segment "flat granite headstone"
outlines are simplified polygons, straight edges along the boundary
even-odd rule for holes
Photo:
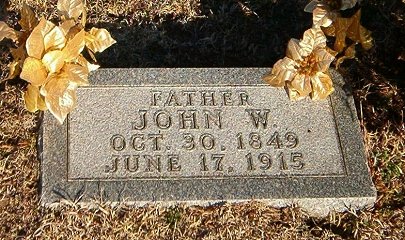
[[[61,126],[48,112],[44,117],[40,141],[42,186],[41,199],[43,205],[51,205],[65,199],[89,203],[94,199],[117,203],[121,202],[139,205],[154,203],[168,205],[180,203],[206,205],[222,202],[238,202],[250,200],[263,201],[273,206],[282,207],[296,204],[313,215],[325,215],[331,210],[342,211],[348,208],[371,207],[376,199],[376,191],[372,183],[366,163],[365,152],[356,112],[352,97],[342,90],[343,80],[337,73],[332,72],[336,91],[325,101],[304,100],[296,102],[290,101],[284,89],[273,88],[262,82],[261,78],[269,69],[257,68],[237,69],[104,69],[96,71],[90,78],[91,86],[78,88],[78,106]]]

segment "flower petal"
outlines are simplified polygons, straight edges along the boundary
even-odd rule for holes
[[[318,72],[315,76],[311,77],[312,88],[313,90],[311,94],[311,98],[314,100],[321,100],[326,98],[334,91],[333,84],[333,83],[329,75],[326,74],[321,72]]]
[[[25,102],[25,106],[27,110],[31,112],[35,112],[38,110],[46,110],[47,108],[45,104],[44,98],[40,95],[39,88],[30,84],[29,84],[25,93],[23,93],[23,97]]]
[[[59,26],[62,31],[65,37],[69,32],[72,27],[76,26],[76,24],[74,20],[72,19],[68,20],[66,20],[61,23],[60,26]]]
[[[336,62],[336,69],[338,69],[343,62],[347,59],[351,59],[355,58],[355,54],[356,52],[355,47],[356,43],[353,43],[352,45],[346,48],[344,56],[339,57]]]
[[[66,40],[64,33],[60,27],[56,26],[51,30],[51,31],[44,36],[44,42],[45,52],[47,52],[49,50],[61,49],[65,46]]]
[[[68,74],[70,82],[71,85],[82,86],[87,86],[88,84],[88,75],[89,73],[86,65],[85,67],[77,64],[66,64],[62,69],[62,71]]]
[[[40,86],[46,83],[48,73],[45,67],[40,60],[39,60],[35,58],[29,57],[25,59],[22,70],[20,76],[23,79],[35,86]]]
[[[326,47],[326,38],[324,34],[320,28],[312,28],[304,32],[304,35],[302,41],[300,41],[301,53],[302,56],[306,56],[310,55],[313,50],[317,48],[322,48]]]
[[[334,46],[334,50],[340,53],[341,52],[343,51],[346,46],[346,38],[348,29],[352,23],[353,20],[350,18],[340,18],[340,17],[336,19],[333,25],[334,25],[335,31],[335,36],[336,38]]]
[[[293,39],[290,40],[287,47],[286,54],[287,57],[295,61],[300,61],[303,59],[301,55],[301,48],[299,44],[299,40],[293,38]]]
[[[313,0],[305,6],[304,11],[310,13],[312,13],[316,7],[320,4],[320,2],[316,0]]]
[[[327,27],[331,25],[333,21],[331,18],[330,11],[324,7],[316,7],[313,12],[313,25],[316,27]]]
[[[35,14],[32,10],[30,6],[29,6],[25,3],[23,3],[21,11],[21,19],[19,22],[20,25],[23,30],[28,32],[34,29],[35,25],[36,27],[38,23],[38,21]]]
[[[44,64],[50,73],[55,73],[57,72],[63,67],[64,63],[65,57],[62,51],[58,50],[53,50],[55,51],[51,51],[45,54],[42,60],[43,64]]]
[[[24,47],[25,46],[21,45],[17,48],[10,48],[10,51],[15,61],[16,60],[26,60],[24,59],[28,56],[26,56],[26,52]]]
[[[62,124],[68,113],[72,111],[76,105],[76,86],[68,83],[71,81],[69,75],[63,72],[62,72],[58,74],[52,74],[48,77],[48,81],[46,85],[41,88],[40,92],[45,98],[45,102],[47,107],[53,115],[57,118],[60,123]]]
[[[101,29],[95,28],[94,27],[88,32],[90,33],[86,33],[86,45],[93,53],[98,52],[102,52],[116,42],[111,36],[109,32],[105,29]]]
[[[357,4],[358,0],[341,0],[341,6],[340,10],[344,10],[352,8]]]
[[[373,45],[372,40],[373,42],[373,39],[371,35],[371,31],[370,31],[365,28],[360,24],[361,14],[361,10],[358,10],[355,15],[354,14],[351,18],[352,22],[351,23],[347,30],[347,37],[351,39],[352,41],[361,43],[363,48],[367,50],[369,50]]]
[[[0,41],[1,41],[5,38],[6,38],[10,39],[14,41],[17,41],[18,38],[17,33],[14,29],[8,26],[5,22],[1,21],[0,22]]]
[[[63,93],[69,85],[69,77],[66,73],[62,72],[57,74],[56,73],[48,75],[47,82],[44,86],[41,87],[40,91],[41,95],[45,96],[46,97],[52,95],[59,95],[57,96],[63,95]]]
[[[333,37],[335,36],[335,32],[336,32],[334,24],[332,23],[333,24],[328,27],[324,28],[322,28],[322,29],[325,35],[328,36]]]
[[[44,38],[46,34],[50,32],[55,26],[52,22],[48,21],[44,18],[42,18],[38,25],[34,28],[27,40],[26,42],[26,46],[27,52],[30,57],[33,57],[38,59],[42,59],[42,56],[44,52],[45,48]]]
[[[316,61],[315,71],[320,72],[325,72],[329,69],[330,65],[334,59],[335,57],[328,52],[325,48],[314,49],[315,62]]]
[[[68,62],[69,62],[77,58],[82,51],[85,46],[85,32],[86,31],[82,30],[80,32],[75,35],[72,39],[68,41],[63,51],[65,57],[65,61]]]
[[[295,89],[294,88],[291,84],[291,82],[287,82],[286,86],[287,90],[290,100],[296,101],[301,100],[307,97],[307,95],[302,95]]]
[[[304,74],[297,74],[293,80],[292,79],[291,84],[290,86],[297,91],[298,91],[301,96],[307,96],[312,90],[310,77]]]
[[[62,125],[64,121],[69,113],[76,107],[77,101],[76,89],[72,86],[68,86],[65,90],[62,95],[49,95],[45,97],[45,101],[46,105],[51,113],[52,113]]]
[[[284,86],[286,81],[289,81],[293,79],[296,74],[296,71],[295,66],[298,64],[291,59],[286,57],[282,59],[281,59],[274,64],[271,74],[268,75],[263,77],[263,81],[264,80],[272,86],[276,87],[280,87]]]
[[[85,9],[83,8],[85,7],[82,0],[59,0],[57,4],[57,8],[62,16],[63,16],[67,19],[73,18],[73,19],[77,20]]]
[[[7,78],[8,79],[13,79],[18,76],[21,72],[21,65],[19,65],[23,62],[19,60],[15,60],[9,64],[9,74]]]
[[[362,26],[361,25],[359,30],[360,34],[360,42],[362,46],[365,50],[368,50],[372,48],[373,46],[373,40],[372,35],[371,37],[372,32]]]
[[[88,60],[81,55],[79,55],[77,59],[74,61],[78,64],[84,67],[86,67],[88,72],[94,71],[98,69],[101,66],[94,64],[90,63]]]

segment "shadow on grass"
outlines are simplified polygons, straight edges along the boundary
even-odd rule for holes
[[[166,16],[162,23],[145,23],[129,26],[126,21],[118,19],[113,23],[98,23],[97,26],[108,28],[117,40],[117,44],[98,56],[101,66],[108,67],[128,68],[133,67],[271,67],[276,61],[284,56],[286,46],[290,38],[301,38],[304,31],[311,26],[311,14],[304,12],[304,7],[308,1],[302,0],[280,1],[263,0],[243,1],[225,1],[203,0],[200,6],[200,16],[188,21],[183,21],[175,16]],[[362,2],[362,24],[372,31],[375,42],[375,47],[367,52],[357,47],[357,60],[348,60],[342,66],[341,72],[348,81],[357,101],[365,104],[363,111],[363,117],[369,129],[376,129],[385,125],[388,121],[396,123],[403,121],[403,111],[399,110],[405,108],[405,80],[405,60],[401,60],[401,54],[405,54],[405,43],[404,4],[399,0],[392,0],[383,2],[376,0]]]
[[[108,28],[117,40],[117,44],[111,47],[108,52],[100,54],[99,59],[102,66],[127,68],[132,67],[261,67],[271,67],[277,59],[283,57],[288,40],[292,37],[300,38],[305,29],[311,26],[311,15],[302,11],[306,1],[281,1],[275,4],[270,1],[251,1],[249,5],[234,1],[202,1],[200,8],[200,17],[185,23],[174,20],[167,20],[160,24],[144,24],[128,27],[121,23],[100,23],[99,26]]]
[[[364,119],[369,130],[375,130],[385,127],[391,123],[399,127],[398,131],[404,123],[405,97],[405,57],[405,4],[400,0],[393,0],[385,1],[372,0],[364,2],[362,9],[362,21],[365,26],[373,32],[374,46],[370,51],[359,51],[357,60],[346,64],[347,74],[343,75],[350,79],[355,90],[355,95],[357,102],[363,102],[363,107]]]

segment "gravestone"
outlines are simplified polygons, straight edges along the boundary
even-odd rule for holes
[[[89,203],[93,200],[101,200],[116,203],[124,202],[139,206],[150,203],[169,205],[181,203],[202,205],[257,200],[279,207],[296,204],[313,215],[325,215],[331,210],[341,211],[351,207],[356,209],[371,206],[376,198],[376,193],[369,175],[362,138],[352,97],[342,90],[343,78],[332,71],[336,91],[325,101],[304,100],[296,102],[290,101],[284,89],[273,88],[262,82],[261,77],[270,69],[214,69],[206,69],[104,69],[96,71],[90,78],[91,86],[78,88],[78,105],[61,126],[48,112],[44,117],[40,147],[42,162],[41,176],[42,184],[41,200],[43,205],[51,205],[65,199]]]

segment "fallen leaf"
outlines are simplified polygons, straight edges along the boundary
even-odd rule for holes
[[[84,10],[84,5],[82,0],[59,0],[57,4],[57,8],[62,16],[63,16],[67,19],[73,19],[77,20]]]
[[[14,29],[9,27],[5,22],[1,21],[0,22],[0,41],[1,41],[5,38],[12,39],[10,40],[17,41],[18,37],[18,36],[15,30]]]
[[[42,61],[32,57],[29,57],[25,59],[22,70],[20,76],[23,79],[35,86],[40,86],[46,83],[47,75],[48,75],[47,71],[45,67],[42,63]]]
[[[23,3],[21,11],[21,18],[19,22],[20,25],[23,30],[26,31],[30,32],[31,31],[35,28],[34,27],[38,25],[38,19],[37,19],[35,14],[32,10],[30,6],[29,6],[25,3]]]
[[[95,28],[93,27],[86,35],[86,45],[91,51],[96,52],[102,52],[116,42],[111,36],[109,32],[105,29],[101,29]]]

